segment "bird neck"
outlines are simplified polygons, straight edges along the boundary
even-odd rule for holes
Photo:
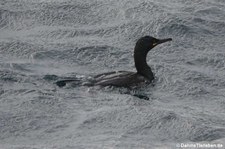
[[[151,69],[148,65],[146,61],[147,53],[146,51],[146,53],[138,52],[141,50],[136,50],[136,49],[135,47],[134,56],[135,66],[138,74],[139,74],[147,78],[147,79],[151,81],[155,78],[154,77],[153,73]]]

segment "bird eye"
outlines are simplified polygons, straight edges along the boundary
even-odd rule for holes
[[[156,46],[157,44],[157,40],[154,39],[153,42],[153,46]]]
[[[153,42],[153,46],[156,46],[157,45],[156,41],[154,44]]]

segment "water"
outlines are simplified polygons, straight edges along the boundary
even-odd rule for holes
[[[182,0],[144,0],[140,1],[134,0],[51,0],[1,0],[0,6],[0,148],[12,149],[39,149],[46,148],[53,149],[92,148],[174,148],[182,143],[193,144],[201,143],[220,144],[225,145],[225,55],[224,51],[225,43],[225,0],[194,0],[190,1]],[[148,54],[148,63],[152,68],[156,77],[155,85],[138,90],[148,96],[149,101],[143,100],[131,95],[122,93],[127,89],[118,88],[82,87],[76,87],[68,86],[64,88],[58,88],[54,83],[59,77],[87,76],[114,70],[122,70],[135,71],[132,54],[136,39],[146,35],[150,35],[159,38],[173,38],[172,42],[157,46]]]

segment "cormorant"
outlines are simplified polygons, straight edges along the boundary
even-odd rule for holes
[[[135,65],[137,72],[123,71],[117,71],[100,74],[93,77],[83,82],[80,80],[78,84],[80,84],[90,86],[100,85],[101,86],[109,86],[126,87],[135,86],[142,83],[151,83],[154,78],[153,72],[146,62],[146,58],[149,51],[157,45],[173,40],[171,38],[163,39],[157,39],[153,37],[149,36],[144,36],[146,37],[142,37],[138,40],[134,49],[134,59]],[[77,79],[67,79],[69,80],[65,80],[57,81],[56,84],[60,87],[65,86],[67,82],[76,82],[79,80]]]

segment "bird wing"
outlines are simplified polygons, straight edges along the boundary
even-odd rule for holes
[[[107,86],[109,85],[122,87],[128,87],[132,85],[141,83],[142,82],[146,81],[146,79],[142,76],[138,75],[136,72],[122,71],[113,71],[115,72],[111,72],[100,74],[94,77],[95,81],[95,85]]]

